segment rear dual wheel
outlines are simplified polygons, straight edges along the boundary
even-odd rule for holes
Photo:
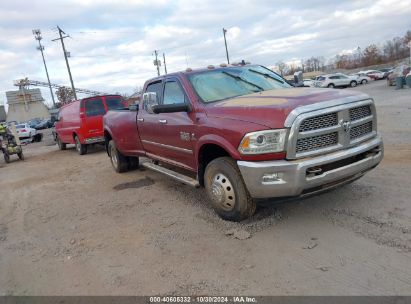
[[[109,144],[108,145],[108,150],[111,162],[114,169],[117,173],[122,173],[131,170],[137,169],[139,164],[139,158],[137,157],[128,157],[124,155],[117,149],[115,144],[113,140],[110,140]]]

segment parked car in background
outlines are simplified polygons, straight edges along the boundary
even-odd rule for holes
[[[383,72],[376,70],[370,70],[366,71],[363,71],[359,73],[363,73],[369,77],[374,80],[380,80],[384,78],[384,72]]]
[[[348,75],[354,77],[355,80],[356,78],[357,84],[367,84],[370,80],[371,82],[371,78],[366,75],[367,74],[361,73],[356,73]]]
[[[37,130],[45,129],[47,128],[51,128],[53,125],[52,121],[50,120],[52,119],[46,119],[44,120],[43,120],[34,127]]]
[[[344,87],[353,87],[357,86],[357,81],[354,79],[345,75],[341,74],[337,73],[339,74],[333,74],[318,76],[315,81],[314,84],[315,87],[325,87],[329,88]]]
[[[394,67],[391,67],[387,68],[383,68],[378,70],[384,73],[383,78],[384,79],[387,77],[390,72],[390,71],[394,70]]]
[[[110,110],[119,109],[128,107],[120,95],[104,95],[102,96],[96,96],[75,101],[60,108],[55,126],[56,140],[60,150],[66,150],[66,144],[75,144],[77,152],[82,155],[87,153],[87,144],[104,143],[103,120],[103,115]]]
[[[20,124],[16,125],[16,130],[19,138],[22,139],[27,139],[31,138],[36,135],[37,132],[36,129],[29,127],[31,126],[27,123],[23,123],[25,124]]]
[[[28,121],[27,120],[27,124],[32,128],[35,128],[38,124],[42,122],[42,119],[38,118],[33,118],[35,119],[32,119]]]
[[[309,87],[314,87],[314,82],[316,82],[312,79],[303,79],[303,82],[304,86]]]

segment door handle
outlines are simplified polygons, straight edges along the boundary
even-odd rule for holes
[[[144,118],[137,118],[137,121],[142,122],[144,121]]]
[[[161,119],[158,121],[162,124],[166,124],[167,122],[167,120],[165,119]]]

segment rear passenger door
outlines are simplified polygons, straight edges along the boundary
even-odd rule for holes
[[[103,117],[106,112],[102,98],[93,98],[85,100],[85,118],[83,124],[85,127],[83,130],[83,134],[85,138],[95,137],[99,137],[103,136]]]

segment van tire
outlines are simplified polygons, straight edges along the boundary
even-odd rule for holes
[[[229,157],[221,157],[215,159],[208,164],[205,170],[204,179],[204,183],[207,194],[217,214],[223,219],[233,221],[241,221],[250,217],[253,215],[256,209],[256,203],[251,197],[245,185],[240,172],[235,161]]]
[[[56,140],[59,150],[66,150],[66,144],[61,142],[60,138],[57,136],[56,135]]]
[[[117,173],[122,173],[128,171],[130,167],[130,163],[128,158],[118,151],[113,140],[110,140],[108,145],[108,149],[111,162],[112,165],[114,169]]]
[[[83,144],[82,145],[78,137],[78,136],[75,135],[74,137],[76,149],[79,155],[83,155],[87,153],[87,145]]]

